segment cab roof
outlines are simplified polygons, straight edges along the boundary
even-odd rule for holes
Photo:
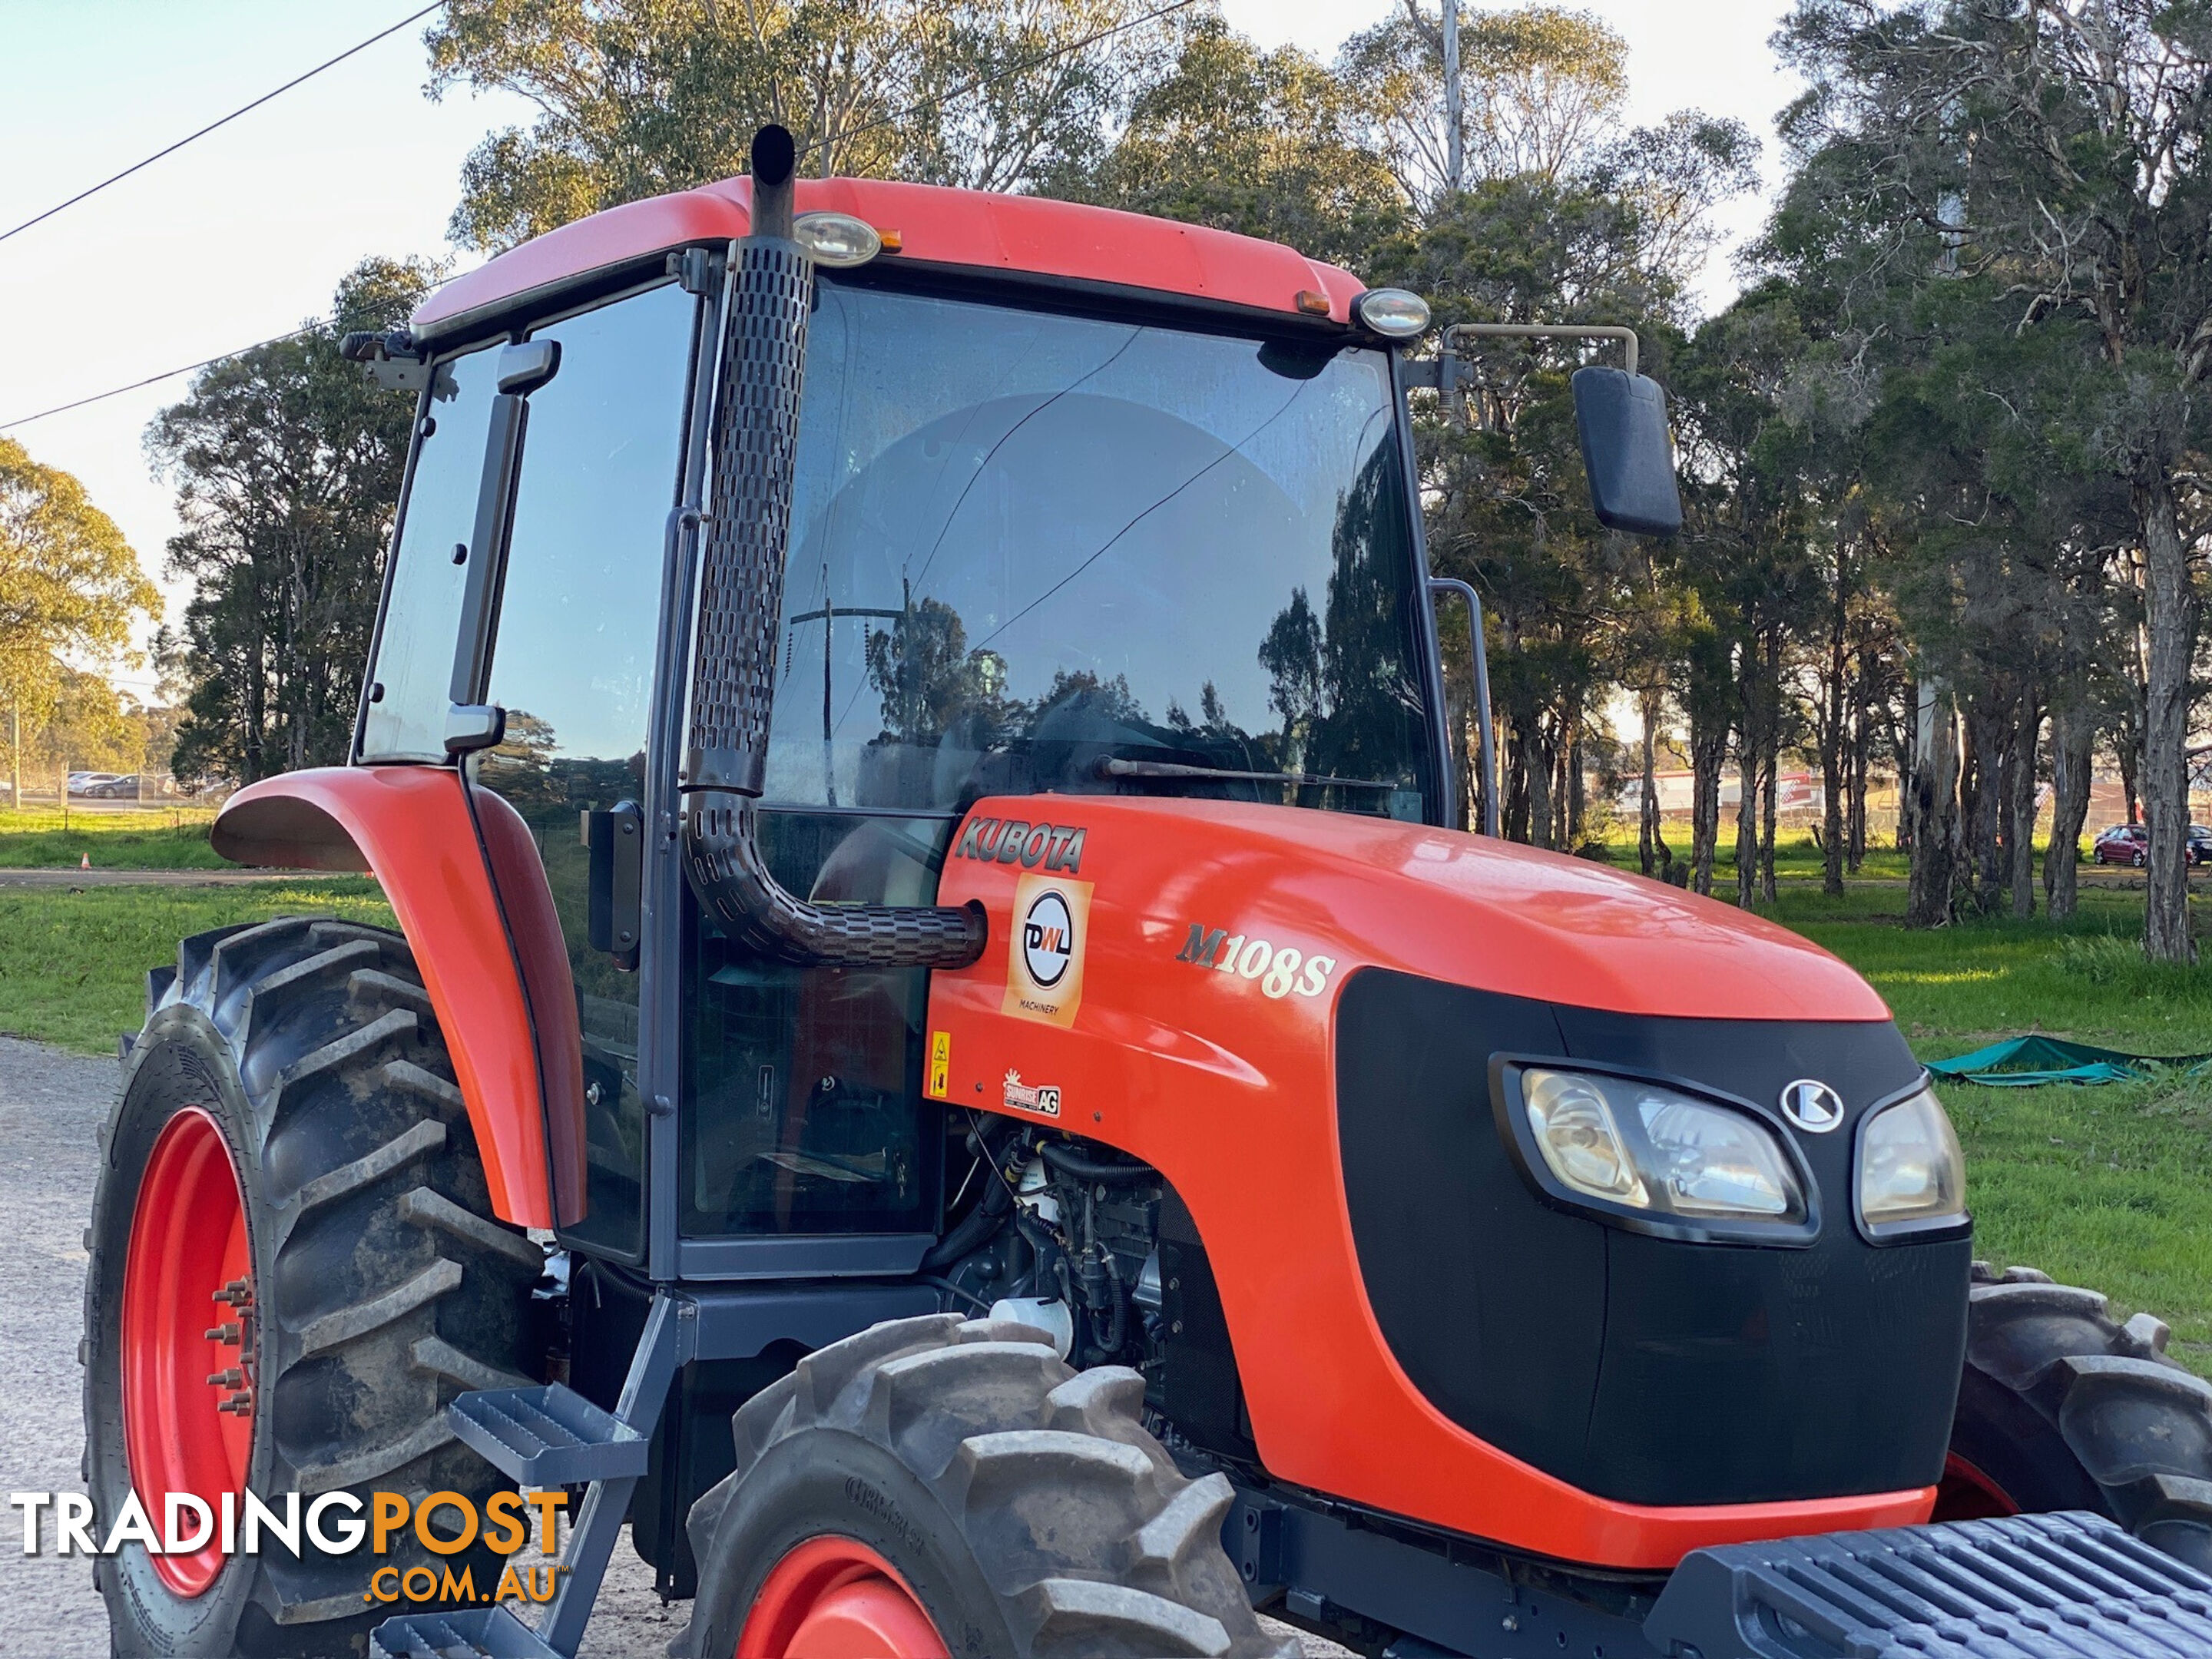
[[[799,179],[797,210],[851,213],[886,234],[886,259],[1108,285],[1321,320],[1297,304],[1301,292],[1325,296],[1329,319],[1344,324],[1364,285],[1347,271],[1307,258],[1285,246],[1212,228],[1051,199],[870,179]],[[459,334],[526,297],[552,296],[600,271],[680,247],[743,237],[750,228],[750,178],[740,177],[606,210],[535,238],[440,287],[416,311],[410,328],[426,344]]]

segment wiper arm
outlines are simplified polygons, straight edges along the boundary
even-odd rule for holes
[[[1100,758],[1096,769],[1100,779],[1136,779],[1161,781],[1264,782],[1285,785],[1394,790],[1401,787],[1395,781],[1352,779],[1318,775],[1239,770],[1209,766],[1134,760],[1108,757]]]

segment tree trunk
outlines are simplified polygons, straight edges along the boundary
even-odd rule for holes
[[[2197,604],[2170,477],[2161,468],[2138,479],[2135,506],[2142,533],[2148,656],[2142,759],[2142,791],[2150,836],[2144,931],[2144,951],[2153,961],[2192,963],[2197,957],[2190,924],[2186,837],[2188,821],[2186,745],[2190,713],[2189,678],[2197,631]]]
[[[1571,726],[1565,758],[1566,807],[1565,833],[1559,843],[1565,850],[1576,851],[1583,845],[1586,819],[1586,782],[1583,743],[1582,721],[1577,715]]]
[[[1769,739],[1764,761],[1761,785],[1761,843],[1759,852],[1760,890],[1763,901],[1771,906],[1779,902],[1775,865],[1778,801],[1778,719],[1769,721]]]
[[[1820,741],[1823,793],[1823,890],[1829,896],[1842,895],[1850,831],[1847,823],[1844,711],[1840,690],[1832,686],[1825,693]]]
[[[1958,793],[1960,766],[1957,716],[1950,698],[1932,681],[1922,681],[1914,769],[1909,794],[1912,837],[1906,926],[1923,928],[1947,925],[1954,918],[1954,891],[1960,829]]]
[[[2008,832],[2012,915],[2018,919],[2033,917],[2035,907],[2033,838],[2038,788],[2037,748],[2041,717],[2040,701],[2033,690],[2024,691],[2018,702],[2010,763],[2010,806]]]
[[[1739,808],[1736,817],[1735,862],[1737,904],[1747,910],[1754,905],[1758,872],[1758,821],[1761,745],[1747,732],[1741,732],[1738,742]]]
[[[1850,748],[1846,860],[1846,873],[1858,875],[1867,850],[1867,798],[1869,775],[1870,712],[1863,702],[1856,708]]]
[[[1529,721],[1524,743],[1528,750],[1527,770],[1528,790],[1528,838],[1530,844],[1546,848],[1554,845],[1553,789],[1555,762],[1550,744],[1546,740],[1540,716]]]
[[[1530,842],[1530,808],[1528,749],[1516,722],[1509,719],[1504,723],[1505,741],[1501,826],[1505,839],[1527,844]]]
[[[2051,742],[2054,788],[2053,827],[2045,860],[2045,884],[2049,914],[2053,920],[2069,919],[2076,912],[2079,843],[2089,806],[2094,719],[2087,709],[2078,707],[2052,711]]]
[[[1638,845],[1639,869],[1644,876],[1663,875],[1672,862],[1672,854],[1663,840],[1658,793],[1656,783],[1656,757],[1657,727],[1662,707],[1662,693],[1657,687],[1644,688],[1639,699],[1642,726]]]
[[[1691,755],[1693,777],[1690,886],[1700,895],[1711,895],[1721,806],[1721,778],[1725,763],[1729,733],[1726,722],[1714,718],[1698,721],[1693,714],[1691,736]]]
[[[2004,751],[2009,724],[2008,712],[1994,695],[1987,693],[1969,702],[1963,721],[1965,738],[1960,786],[1960,814],[1972,906],[1978,913],[1990,913],[2007,883],[2001,860],[1999,842],[2002,821]]]

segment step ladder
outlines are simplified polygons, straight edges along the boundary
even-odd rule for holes
[[[673,1376],[687,1357],[698,1310],[686,1299],[663,1292],[656,1295],[616,1409],[611,1413],[562,1384],[464,1392],[447,1407],[456,1435],[519,1486],[550,1487],[585,1485],[588,1490],[559,1557],[560,1582],[542,1623],[533,1630],[507,1605],[403,1613],[384,1620],[370,1632],[369,1659],[574,1659],[635,1487],[646,1472],[651,1438]]]

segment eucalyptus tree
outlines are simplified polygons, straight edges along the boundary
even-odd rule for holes
[[[1043,173],[1097,160],[1138,88],[1156,78],[1172,52],[1176,20],[1150,20],[1141,0],[450,0],[428,35],[434,97],[456,86],[517,92],[542,112],[534,124],[494,131],[466,159],[453,236],[482,249],[502,248],[605,207],[743,173],[751,134],[769,119],[792,130],[809,171],[1006,190],[1023,189]]]
[[[2144,944],[2154,959],[2194,960],[2187,906],[2185,757],[2197,616],[2194,563],[2208,522],[2195,478],[2212,416],[2205,385],[2212,364],[2212,8],[2200,0],[1927,0],[1893,8],[1867,0],[1802,0],[1778,40],[1809,86],[1784,123],[1793,149],[1861,203],[1863,219],[1903,268],[1982,279],[1974,292],[2021,337],[2047,335],[2067,355],[2065,442],[2050,454],[2124,493],[2129,538],[2141,556],[2147,649],[2141,775],[2152,836]]]
[[[436,274],[430,267],[371,259],[340,283],[332,314],[290,337],[203,368],[182,400],[160,412],[145,437],[156,471],[175,486],[182,530],[167,543],[168,571],[196,585],[164,655],[185,704],[173,763],[180,773],[219,773],[244,781],[307,765],[343,761],[348,746],[414,410],[412,397],[381,389],[336,354],[337,339],[347,330],[399,325]]]
[[[161,600],[121,532],[73,475],[35,461],[20,442],[0,435],[0,752],[7,755],[11,804],[20,804],[22,761],[49,720],[84,699],[65,657],[110,657],[126,647],[135,619],[160,614]]]

